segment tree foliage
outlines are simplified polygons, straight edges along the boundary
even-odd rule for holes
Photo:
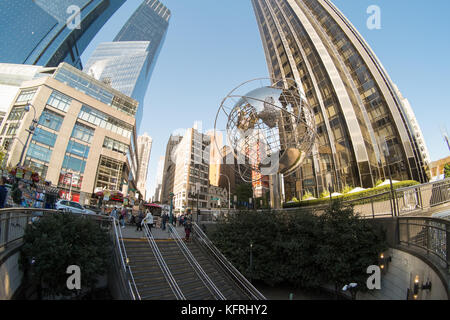
[[[24,238],[24,244],[21,251],[20,264],[21,269],[29,273],[31,280],[45,288],[45,294],[54,296],[59,295],[70,295],[74,292],[68,290],[66,284],[67,279],[70,275],[66,273],[67,267],[71,265],[78,265],[81,270],[81,290],[92,290],[99,276],[106,274],[108,264],[110,260],[111,252],[108,233],[99,226],[95,221],[68,213],[61,213],[42,217],[40,221],[27,226]]]
[[[237,194],[237,198],[238,202],[248,202],[250,197],[251,199],[253,196],[253,192],[252,185],[249,183],[244,183],[236,186],[235,193],[236,196]]]
[[[444,169],[444,177],[446,178],[450,178],[450,163],[446,163],[448,164],[445,164]]]
[[[352,207],[343,207],[339,201],[333,201],[332,206],[320,217],[310,212],[288,212],[276,213],[272,211],[264,212],[240,212],[219,223],[216,230],[211,234],[211,239],[230,261],[247,277],[273,285],[286,282],[298,287],[309,288],[319,287],[325,284],[333,284],[339,288],[351,282],[356,282],[363,287],[368,276],[366,272],[368,265],[377,264],[379,253],[386,249],[383,232],[367,221],[359,218],[354,212]],[[253,243],[252,253],[253,266],[250,270],[250,242]]]

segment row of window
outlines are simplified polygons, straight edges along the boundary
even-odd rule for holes
[[[84,120],[99,127],[104,128],[120,135],[126,138],[131,138],[132,128],[131,126],[126,124],[111,117],[104,113],[86,106],[83,106],[79,114],[79,118]]]

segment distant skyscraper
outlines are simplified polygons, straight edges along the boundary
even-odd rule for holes
[[[359,33],[337,8],[328,0],[252,0],[262,40],[270,75],[274,79],[292,78],[302,85],[301,89],[315,114],[317,129],[317,142],[312,155],[293,176],[284,177],[286,199],[301,197],[308,191],[317,196],[330,186],[338,192],[346,185],[356,187],[372,187],[378,179],[385,179],[389,166],[394,179],[399,180],[413,179],[422,182],[427,180],[424,168],[424,160],[401,101],[388,75],[374,53]],[[389,151],[388,158],[383,155],[380,146],[386,139]]]
[[[143,113],[143,102],[153,69],[163,44],[168,27],[170,16],[170,11],[163,4],[156,0],[146,0],[140,5],[115,38],[114,42],[102,43],[94,52],[85,66],[84,71],[136,100],[140,103],[136,116],[137,124],[137,128],[139,128]]]
[[[161,202],[162,186],[163,177],[164,165],[165,158],[164,156],[160,156],[158,163],[157,169],[156,180],[156,185],[154,195],[154,201],[156,201]]]
[[[142,194],[144,199],[146,199],[146,188],[148,169],[152,145],[152,139],[147,133],[143,133],[145,134],[138,136],[137,142],[138,160],[139,164],[138,175],[138,189]]]
[[[1,18],[0,23],[0,62],[6,63],[40,65],[56,67],[61,62],[66,62],[82,70],[80,56],[92,39],[106,22],[126,0],[1,0],[0,5]],[[80,14],[75,18],[76,8],[80,9]],[[78,17],[80,24],[76,29]]]

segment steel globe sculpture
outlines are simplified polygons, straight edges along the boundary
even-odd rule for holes
[[[222,102],[217,114],[215,124],[215,131],[222,131],[226,132],[227,143],[230,147],[234,157],[237,161],[237,166],[242,179],[247,182],[253,182],[264,176],[275,174],[291,175],[298,168],[311,153],[316,135],[314,114],[304,97],[300,96],[299,85],[292,79],[275,81],[265,78],[248,81],[235,88]],[[255,87],[259,85],[257,89],[250,89]]]

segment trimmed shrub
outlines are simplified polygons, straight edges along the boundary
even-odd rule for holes
[[[353,193],[349,194],[348,193],[338,197],[344,201],[350,201],[386,193],[390,191],[390,185],[380,186],[358,192]],[[284,203],[282,208],[287,208],[302,207],[322,205],[327,204],[329,200],[329,193],[326,191],[328,193],[328,197],[319,199],[309,200],[305,200],[298,203]],[[417,185],[421,183],[411,180],[407,180],[399,182],[393,184],[394,189],[398,189],[402,188]],[[380,196],[379,201],[385,200],[389,198],[389,193],[384,196]],[[355,204],[361,204],[366,203],[371,201],[369,200],[362,200],[354,203]]]

